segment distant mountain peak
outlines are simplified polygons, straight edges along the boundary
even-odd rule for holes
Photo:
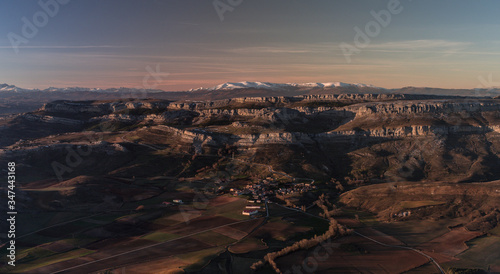
[[[256,82],[244,81],[242,82],[228,82],[209,88],[204,88],[192,89],[189,91],[208,90],[227,90],[249,88],[259,89],[282,90],[292,88],[325,88],[348,87],[354,87],[365,88],[363,87],[383,89],[372,85],[362,84],[356,83],[352,84],[340,82],[313,83],[280,83],[260,82]]]
[[[55,87],[51,87],[44,89],[26,89],[4,83],[5,84],[0,84],[0,91],[9,92],[92,92],[115,93],[130,93],[143,91],[145,89],[135,88],[127,88],[123,87],[117,88],[109,88],[105,89],[99,88],[74,87],[65,87],[61,88]],[[156,90],[150,89],[145,90],[152,93],[157,92],[164,92],[163,90],[155,89]]]

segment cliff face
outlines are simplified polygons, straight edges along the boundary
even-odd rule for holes
[[[447,114],[463,112],[481,112],[500,111],[500,105],[497,100],[477,101],[473,101],[467,100],[456,102],[451,101],[437,100],[438,101],[422,102],[416,103],[412,101],[406,101],[383,103],[385,102],[360,104],[343,108],[347,111],[351,111],[359,115],[384,114],[409,114],[432,113],[438,113]]]
[[[95,115],[105,115],[114,112],[122,110],[151,109],[166,109],[170,103],[161,101],[151,101],[153,102],[146,101],[142,102],[140,101],[126,102],[122,101],[118,101],[106,103],[105,102],[99,103],[93,103],[89,101],[83,102],[59,101],[44,104],[40,110],[41,111],[52,113],[57,113],[78,114],[87,113]]]
[[[203,144],[222,144],[230,140],[232,144],[240,146],[254,146],[276,144],[288,145],[295,144],[314,144],[315,142],[328,143],[334,143],[340,140],[356,140],[361,137],[393,138],[412,137],[439,136],[444,136],[450,134],[484,134],[490,132],[500,133],[500,126],[486,127],[485,128],[468,126],[435,127],[429,126],[416,126],[412,127],[392,128],[377,129],[361,131],[335,131],[317,134],[311,134],[299,132],[285,132],[273,133],[251,134],[234,135],[229,139],[217,136],[213,137],[201,132],[195,133],[186,130],[177,132],[176,135],[186,142],[192,142],[196,139],[204,140],[207,139],[211,141]]]
[[[250,97],[204,102],[128,101],[93,103],[81,103],[62,101],[46,104],[41,110],[52,115],[28,114],[22,116],[27,120],[48,123],[75,125],[115,122],[134,124],[143,123],[157,125],[168,124],[174,126],[170,129],[185,142],[195,142],[203,144],[212,144],[230,142],[240,146],[249,146],[273,144],[311,144],[317,142],[335,142],[340,139],[365,138],[394,138],[449,135],[450,134],[482,134],[500,132],[499,104],[497,100],[476,100],[418,95],[388,94],[343,94],[339,95],[309,95],[290,97]],[[175,125],[181,122],[185,125],[215,123],[220,120],[233,125],[233,128],[251,128],[257,121],[262,129],[250,134],[240,130],[223,129],[232,136],[221,135],[219,130],[215,132],[190,129],[175,131]],[[88,119],[68,118],[79,114],[91,115]],[[327,104],[340,102],[349,105],[336,107]],[[456,117],[451,123],[448,118],[458,114],[466,118]],[[56,117],[57,113],[61,113],[63,117]],[[315,107],[308,106],[312,102]]]
[[[273,133],[253,134],[235,135],[232,139],[235,145],[242,146],[242,147],[249,146],[258,146],[274,144],[310,144],[315,143],[313,139],[309,134],[296,132],[291,133],[289,132],[284,132],[280,133]]]
[[[47,104],[38,111],[21,115],[12,122],[0,121],[0,132],[8,138],[2,138],[4,148],[25,149],[24,145],[14,146],[19,139],[27,140],[32,144],[57,144],[32,139],[66,140],[58,134],[71,133],[76,129],[92,132],[105,130],[111,141],[133,146],[143,144],[145,150],[155,149],[156,144],[162,149],[177,149],[199,154],[227,151],[233,149],[239,153],[257,153],[263,163],[287,163],[280,168],[292,173],[298,170],[303,176],[312,170],[319,176],[333,176],[348,177],[363,181],[367,178],[389,178],[393,180],[470,180],[479,178],[500,178],[500,172],[496,172],[500,161],[500,100],[490,99],[472,99],[390,94],[347,94],[343,95],[313,95],[290,97],[253,97],[204,102],[173,102],[157,100],[134,100],[79,102],[60,101]],[[40,123],[36,132],[29,130],[33,123]],[[9,136],[4,132],[16,132]]]
[[[154,128],[165,131],[169,133],[187,143],[196,143],[202,145],[218,145],[217,141],[208,133],[203,131],[195,131],[183,130],[172,127],[161,125]],[[228,140],[225,138],[218,138],[218,141],[222,143]]]
[[[97,103],[79,103],[64,101],[58,101],[46,104],[39,110],[52,113],[66,113],[70,114],[89,113],[101,116],[122,110],[155,110],[162,112],[177,110],[193,111],[203,116],[226,115],[257,116],[263,116],[270,112],[286,112],[287,116],[297,111],[308,115],[321,113],[331,110],[349,112],[359,115],[369,115],[374,113],[383,114],[443,113],[489,111],[500,111],[500,106],[497,100],[447,99],[425,99],[433,96],[424,96],[393,94],[342,94],[340,95],[313,95],[290,97],[249,97],[206,102],[176,102],[152,101]],[[293,106],[294,103],[307,103],[309,102],[348,102],[349,106],[343,107],[315,107]]]
[[[59,124],[72,126],[79,125],[83,125],[84,121],[66,118],[50,116],[46,115],[45,115],[26,114],[22,116],[23,118],[29,121],[45,123],[54,124]]]
[[[304,95],[287,97],[283,96],[267,97],[245,97],[212,101],[204,102],[174,102],[169,104],[169,108],[174,109],[196,109],[219,108],[225,108],[232,105],[238,106],[245,105],[258,104],[267,105],[265,104],[273,105],[288,104],[302,102],[302,103],[323,101],[321,102],[353,102],[357,103],[364,102],[374,102],[400,100],[425,100],[448,99],[456,99],[456,97],[446,96],[420,95],[394,94],[323,94],[321,95]]]
[[[324,138],[339,136],[355,136],[378,137],[392,138],[393,137],[411,137],[456,134],[482,134],[492,132],[500,133],[500,126],[492,126],[478,127],[466,125],[466,126],[455,125],[451,126],[430,126],[426,125],[424,126],[418,125],[420,126],[409,126],[394,128],[386,128],[355,131],[335,131],[316,135],[317,137]]]
[[[99,115],[101,115],[107,112],[109,112],[112,110],[110,108],[111,104],[106,104],[106,103],[95,105],[87,103],[80,103],[65,101],[55,101],[57,102],[48,103],[44,104],[40,110],[42,111],[54,113],[61,113],[59,112],[75,114],[80,113],[93,113]]]

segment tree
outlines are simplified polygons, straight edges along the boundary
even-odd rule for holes
[[[328,217],[329,223],[329,229],[324,234],[320,235],[316,235],[310,239],[303,239],[297,242],[290,246],[286,247],[279,251],[275,252],[269,253],[264,257],[264,261],[260,261],[254,264],[250,267],[255,271],[264,265],[266,260],[277,273],[282,273],[275,262],[276,258],[283,256],[301,249],[309,249],[330,238],[346,235],[352,232],[345,227],[341,225],[333,218],[331,216],[337,209],[335,206],[328,202],[326,197],[323,193],[315,203],[324,211],[323,215]],[[323,203],[327,202],[334,209],[330,211],[328,207]]]

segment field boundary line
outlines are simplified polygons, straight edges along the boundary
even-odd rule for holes
[[[88,262],[78,265],[64,269],[53,272],[51,272],[52,274],[57,273],[61,273],[78,268],[91,264],[103,261],[109,259],[132,253],[153,247],[157,246],[174,241],[194,236],[195,235],[203,233],[217,229],[223,227],[241,223],[252,221],[263,218],[266,218],[264,217],[259,217],[261,218],[257,218],[248,220],[239,221],[223,225],[205,230],[194,233],[187,235],[174,239],[159,243],[157,243],[147,246],[139,248],[125,252],[109,256],[105,258],[100,259]]]

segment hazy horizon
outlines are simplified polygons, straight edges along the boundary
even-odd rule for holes
[[[138,86],[111,86],[107,87],[79,86],[52,86],[36,87],[38,86],[30,87],[20,86],[15,84],[9,83],[0,83],[0,85],[5,84],[18,87],[17,88],[32,90],[44,90],[52,88],[65,89],[65,88],[72,89],[70,88],[100,89],[104,90],[109,89],[115,89],[128,88],[132,89],[134,88],[141,89],[145,89]],[[396,90],[406,88],[417,88],[446,89],[468,89],[472,90],[476,88],[447,88],[432,86],[404,86],[389,88],[382,86],[377,86],[373,85],[374,88],[380,88],[390,90]],[[194,90],[199,89],[208,89],[213,88],[218,85],[214,85],[212,86],[193,87],[189,88],[180,90],[168,90],[160,87],[154,88],[149,88],[152,90],[157,90],[165,92],[182,92]],[[291,82],[285,83],[269,82],[275,84],[304,84],[321,83],[319,82],[309,82],[293,83]],[[341,82],[345,84],[353,84],[351,85],[360,84],[372,85],[369,83],[348,83],[340,81],[331,81],[329,82],[321,82],[322,84],[326,83],[337,82]],[[484,89],[496,89],[499,87],[484,87]],[[231,83],[240,83],[236,82],[227,81],[229,82],[220,83],[218,84]],[[261,80],[257,82],[262,82]]]

